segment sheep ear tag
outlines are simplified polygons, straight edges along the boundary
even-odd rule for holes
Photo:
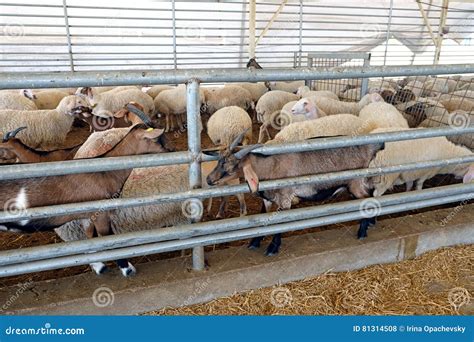
[[[159,129],[149,128],[145,130],[143,134],[143,138],[148,139],[155,139],[162,135],[164,131],[163,129]]]
[[[244,177],[252,193],[256,193],[258,190],[259,180],[257,175],[254,171],[252,167],[249,165],[247,165],[243,167]]]

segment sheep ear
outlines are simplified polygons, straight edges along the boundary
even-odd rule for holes
[[[122,109],[118,111],[113,115],[116,118],[125,118],[125,120],[128,120],[128,115],[127,115],[129,111],[126,109]]]
[[[33,94],[32,90],[28,89],[23,89],[22,92],[23,96],[24,96],[29,99],[32,100],[38,99],[37,98],[37,96]]]
[[[257,175],[253,169],[250,163],[247,163],[243,168],[244,177],[252,193],[256,193],[258,190],[259,183],[259,179]]]
[[[155,139],[162,135],[164,133],[164,129],[158,129],[148,128],[150,129],[145,130],[142,135],[144,139]]]

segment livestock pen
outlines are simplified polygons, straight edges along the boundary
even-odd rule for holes
[[[444,137],[471,150],[465,155],[419,160],[312,174],[299,174],[259,181],[258,192],[366,178],[409,171],[454,168],[459,165],[474,165],[472,112],[474,64],[467,63],[472,55],[472,5],[450,1],[426,10],[421,2],[404,1],[400,8],[391,1],[376,1],[361,30],[356,19],[363,8],[338,2],[225,2],[145,1],[137,6],[73,1],[36,1],[26,4],[18,2],[0,3],[3,32],[0,63],[0,89],[28,89],[131,86],[186,85],[186,129],[164,133],[176,146],[176,152],[27,164],[11,163],[0,167],[0,181],[4,184],[17,180],[188,164],[188,183],[185,190],[126,197],[22,208],[10,201],[0,213],[0,225],[86,213],[101,213],[121,209],[177,202],[191,223],[160,229],[150,229],[57,244],[54,236],[35,232],[31,240],[7,231],[0,255],[0,275],[6,282],[0,293],[7,300],[19,288],[26,304],[12,303],[2,310],[8,313],[141,313],[171,306],[187,306],[244,291],[295,281],[329,272],[343,272],[377,264],[391,263],[414,258],[433,249],[463,244],[468,273],[472,271],[472,200],[474,193],[470,166],[464,185],[452,179],[432,179],[427,189],[405,192],[395,191],[383,196],[353,199],[346,193],[323,203],[298,204],[295,209],[259,213],[260,202],[247,194],[248,216],[235,217],[236,203],[232,200],[223,220],[204,213],[203,199],[250,193],[248,184],[208,186],[202,183],[202,163],[218,159],[210,154],[216,147],[202,129],[200,90],[229,83],[268,82],[270,87],[296,80],[316,91],[329,90],[345,101],[359,101],[367,94],[377,94],[400,112],[410,128],[368,133],[354,127],[351,134],[330,134],[306,140],[269,143],[255,147],[252,153],[269,156],[338,149],[355,146]],[[69,273],[68,268],[128,258],[140,259],[137,277],[128,281],[108,274],[95,279],[82,268]],[[262,259],[241,248],[242,240],[287,232],[280,256]],[[369,238],[358,241],[352,225],[339,225],[378,216],[390,223],[389,229],[371,229]],[[292,126],[292,116],[282,115],[272,119],[271,134]],[[70,132],[69,139],[82,143],[91,133],[78,123]],[[249,59],[256,57],[263,69],[243,68]],[[114,300],[102,304],[99,300],[103,294]],[[155,255],[147,264],[139,258]],[[253,122],[253,130],[259,130],[259,123]],[[78,287],[66,286],[72,279]],[[415,313],[434,312],[426,308]]]

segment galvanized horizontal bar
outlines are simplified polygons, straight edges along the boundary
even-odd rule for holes
[[[88,264],[94,262],[100,262],[166,252],[239,240],[260,236],[299,230],[355,220],[365,218],[365,213],[359,210],[353,212],[279,224],[208,235],[189,238],[182,240],[176,240],[154,243],[84,254],[60,257],[56,258],[9,265],[0,267],[0,277],[10,276],[59,268]],[[379,212],[379,216],[438,205],[468,200],[473,198],[473,193],[468,193],[425,200],[389,206],[382,206]],[[358,200],[360,206],[363,200]],[[265,215],[271,216],[273,212]],[[107,237],[99,239],[107,239]]]
[[[29,178],[44,177],[71,174],[120,170],[143,167],[147,167],[187,163],[191,160],[188,152],[170,152],[172,153],[152,154],[148,154],[122,157],[102,158],[82,160],[81,159],[57,162],[53,162],[33,164],[17,164],[0,167],[0,181],[22,178]]]
[[[53,176],[71,174],[118,170],[122,170],[132,168],[158,166],[187,163],[191,160],[188,152],[173,152],[171,153],[151,154],[135,156],[119,157],[82,160],[77,160],[32,164],[17,164],[5,166],[0,166],[0,181],[5,180]],[[313,139],[297,142],[289,142],[281,144],[267,144],[254,151],[269,155],[335,148],[385,142],[425,138],[439,136],[449,136],[470,133],[474,133],[474,127],[470,126],[462,129],[438,127],[434,128],[372,134],[360,136],[342,137],[334,137]],[[214,160],[215,158],[203,155],[203,160]]]
[[[181,240],[204,235],[233,231],[246,228],[270,225],[344,213],[358,210],[363,200],[345,202],[274,212],[270,214],[260,214],[236,218],[173,227],[172,229],[159,229],[142,231],[109,236],[104,238],[41,246],[17,250],[9,250],[0,252],[0,265],[7,265],[76,254],[87,253],[99,250],[106,250],[113,249],[177,239]],[[413,191],[408,193],[387,195],[376,199],[382,207],[398,204],[404,204],[417,201],[424,201],[430,199],[464,194],[473,192],[474,185],[468,186],[460,184],[440,187],[421,191]]]
[[[212,82],[216,83],[223,82],[236,82],[279,81],[353,78],[404,76],[432,75],[474,73],[474,64],[460,64],[458,65],[445,65],[389,66],[332,68],[264,69],[251,70],[245,69],[207,69],[179,70],[112,72],[97,72],[53,73],[0,73],[1,87],[5,89],[38,88],[72,87],[89,86],[145,85],[186,83],[190,78],[198,78],[202,83]]]
[[[57,205],[53,206],[29,208],[20,212],[11,213],[3,211],[0,212],[0,223],[5,222],[15,222],[26,219],[42,219],[42,218],[63,216],[67,214],[74,214],[123,208],[148,205],[169,202],[176,202],[183,201],[187,199],[200,199],[233,195],[239,193],[249,192],[247,184],[241,184],[233,186],[215,187],[204,189],[197,189],[184,192],[163,194],[134,198],[125,198],[75,203]],[[359,169],[320,174],[295,177],[275,180],[269,180],[260,182],[259,187],[259,191],[264,191],[277,189],[287,187],[292,187],[301,185],[325,183],[329,181],[342,181],[357,178],[370,177],[386,173],[400,172],[467,163],[474,163],[474,155],[460,158],[456,158],[436,161],[429,161],[376,168]]]

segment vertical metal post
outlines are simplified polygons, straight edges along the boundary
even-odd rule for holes
[[[361,97],[362,97],[367,94],[368,90],[368,83],[369,79],[368,78],[364,78],[362,79],[361,88]],[[366,58],[364,58],[364,61],[363,66],[365,67],[370,65],[371,54],[369,53],[368,53]]]
[[[435,51],[434,60],[434,65],[437,65],[439,62],[444,33],[443,31],[445,26],[448,8],[449,4],[449,0],[443,0],[440,20],[438,28],[438,33]]]
[[[177,67],[177,61],[176,34],[176,17],[175,0],[172,0],[172,27],[173,51],[174,68],[176,71]]]
[[[301,67],[302,59],[302,35],[303,17],[303,0],[300,0],[299,11],[299,53],[298,66]]]
[[[256,0],[249,0],[249,45],[248,49],[249,59],[254,58],[255,58],[256,41],[255,37],[256,23]]]
[[[308,59],[307,64],[309,68],[313,67],[313,57],[308,56]],[[305,85],[309,87],[311,90],[311,86],[312,80],[305,80]]]
[[[68,18],[67,4],[66,1],[68,0],[63,0],[63,11],[64,15],[66,32],[67,38],[68,50],[70,65],[71,72],[74,72],[74,64],[72,48],[70,30]]]
[[[188,144],[188,149],[192,157],[192,160],[189,167],[189,183],[190,189],[201,188],[201,128],[200,105],[201,107],[199,92],[199,80],[193,78],[188,81],[187,88],[187,122]],[[204,247],[193,247],[193,270],[203,270],[205,266],[204,255]],[[195,199],[196,203],[199,203],[202,209],[201,200]]]
[[[388,46],[391,33],[391,25],[393,9],[393,0],[390,0],[390,6],[388,22],[387,27],[386,41],[385,46],[384,57],[384,61],[383,65],[386,65],[387,54],[388,50]]]

